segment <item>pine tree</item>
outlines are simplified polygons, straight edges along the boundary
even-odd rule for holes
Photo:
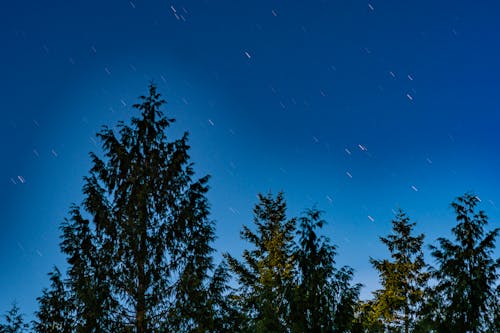
[[[321,212],[316,209],[311,209],[306,212],[305,216],[301,217],[298,232],[298,243],[295,250],[295,256],[297,267],[296,286],[294,292],[292,332],[345,332],[350,331],[354,316],[354,310],[357,303],[360,287],[351,283],[353,272],[350,267],[335,268],[335,260],[336,250],[335,246],[331,245],[328,238],[316,235],[317,229],[321,229],[326,222],[321,217]]]
[[[495,296],[495,286],[499,278],[500,258],[495,259],[492,257],[495,246],[495,240],[498,235],[500,227],[487,232],[483,229],[489,221],[484,211],[476,209],[480,199],[472,193],[467,193],[453,201],[452,206],[456,215],[457,225],[451,230],[456,240],[452,241],[445,238],[438,238],[439,247],[431,246],[432,254],[438,265],[433,271],[433,275],[437,280],[435,294],[442,300],[435,312],[438,331],[459,332],[483,332],[491,325],[489,301]]]
[[[359,301],[359,295],[362,285],[361,283],[353,284],[354,270],[350,267],[344,266],[340,269],[336,270],[335,277],[333,281],[333,293],[335,301],[334,302],[333,312],[334,312],[333,332],[338,333],[350,332],[353,330],[357,305]]]
[[[25,332],[28,327],[28,325],[24,322],[23,315],[20,311],[20,309],[16,303],[14,303],[11,308],[4,316],[4,323],[0,323],[0,333],[20,333]]]
[[[425,269],[425,264],[422,249],[424,238],[423,234],[413,236],[413,230],[416,224],[410,221],[409,217],[400,209],[396,214],[392,222],[393,233],[380,239],[387,247],[391,255],[391,259],[377,260],[370,257],[370,262],[379,273],[380,281],[382,288],[374,293],[375,298],[371,304],[370,315],[375,327],[379,326],[377,322],[381,324],[386,331],[407,333],[415,330],[415,324],[421,320],[422,310],[425,300],[425,289],[430,275]]]
[[[111,327],[112,331],[120,331],[141,333],[165,330],[179,332],[207,331],[204,326],[213,317],[210,305],[209,279],[208,272],[213,269],[211,241],[214,237],[213,222],[208,219],[209,207],[206,198],[208,176],[193,181],[194,171],[189,161],[187,132],[179,139],[169,142],[164,130],[175,120],[166,118],[160,109],[165,102],[157,91],[155,86],[151,84],[148,96],[141,96],[141,102],[133,107],[140,111],[140,116],[132,118],[130,126],[120,121],[116,130],[106,127],[98,134],[103,150],[102,158],[91,152],[92,166],[90,175],[85,178],[83,212],[91,216],[91,220],[84,219],[81,209],[73,208],[71,221],[63,226],[64,235],[63,250],[69,256],[70,264],[69,279],[77,298],[82,301],[79,317],[107,321],[95,325],[99,327]]]
[[[61,278],[61,274],[58,268],[54,267],[53,271],[49,273],[51,284],[50,289],[44,289],[41,296],[37,298],[39,309],[35,312],[36,319],[33,323],[33,330],[38,333],[67,333],[74,332],[73,311],[73,307],[69,297],[68,292]]]
[[[239,331],[263,333],[272,332],[287,332],[287,326],[289,322],[289,305],[294,273],[293,242],[296,220],[292,219],[287,220],[286,213],[286,205],[283,193],[279,193],[275,198],[272,194],[258,196],[259,201],[254,208],[254,216],[255,232],[245,225],[241,233],[241,238],[252,244],[253,249],[243,251],[243,258],[242,262],[227,254],[225,256],[232,272],[236,275],[239,286],[238,293],[234,296],[243,315],[239,320],[243,321]]]
[[[206,307],[210,310],[208,314],[211,317],[203,319],[209,324],[204,325],[205,331],[212,333],[234,333],[240,331],[240,314],[233,305],[231,299],[231,292],[232,288],[229,287],[230,273],[226,263],[224,260],[215,270],[210,282],[209,287],[208,305]]]
[[[204,177],[197,182],[193,182],[182,195],[179,205],[178,215],[174,215],[176,224],[172,226],[173,236],[171,240],[175,246],[172,248],[180,265],[179,277],[173,290],[173,296],[175,301],[168,314],[169,322],[166,327],[172,332],[218,332],[221,328],[220,323],[216,322],[220,298],[220,294],[224,292],[226,279],[223,271],[225,267],[221,266],[214,272],[213,279],[208,275],[214,268],[212,261],[212,255],[213,249],[210,244],[214,239],[214,226],[208,219],[209,209],[208,202],[205,195],[208,189],[206,185],[209,177]],[[191,171],[187,171],[190,177]]]
[[[83,218],[79,207],[74,204],[70,210],[70,218],[65,220],[61,227],[62,233],[60,246],[63,253],[67,255],[68,271],[68,278],[65,283],[68,288],[70,309],[60,310],[67,313],[71,312],[74,317],[74,331],[80,333],[88,332],[95,333],[116,331],[122,325],[116,320],[117,302],[113,296],[111,288],[112,270],[111,256],[113,252],[109,250],[109,243],[102,240],[101,234],[88,219]],[[90,178],[85,178],[84,192],[87,196],[83,206],[89,206],[89,200],[93,200],[94,196],[88,192]],[[102,221],[103,217],[96,214],[94,221]]]
[[[360,300],[356,306],[355,311],[352,330],[350,331],[353,333],[381,333],[386,331],[384,325],[384,324],[375,311],[375,301],[372,299],[364,301]]]
[[[58,269],[51,273],[52,290],[45,290],[39,300],[38,320],[33,324],[39,332],[58,332],[72,326],[71,332],[97,333],[104,332],[227,332],[227,326],[223,320],[235,315],[222,295],[227,292],[228,273],[224,264],[214,269],[211,243],[214,239],[214,223],[209,218],[209,205],[206,197],[209,176],[194,180],[193,164],[189,162],[187,132],[179,139],[169,142],[164,131],[176,120],[166,118],[159,108],[165,103],[153,84],[149,86],[149,96],[141,96],[142,102],[133,106],[140,111],[140,117],[133,117],[130,126],[121,121],[115,130],[105,127],[97,135],[102,143],[102,157],[91,152],[92,165],[89,176],[85,177],[83,191],[85,196],[81,206],[73,205],[70,210],[70,217],[62,224],[61,249],[68,261],[67,281],[62,282]],[[66,320],[61,319],[63,313]]]

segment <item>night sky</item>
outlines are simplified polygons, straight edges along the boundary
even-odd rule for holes
[[[168,102],[163,111],[178,120],[167,134],[174,140],[186,130],[190,131],[191,155],[198,175],[211,174],[209,198],[217,228],[217,261],[223,251],[238,256],[246,244],[238,239],[242,224],[250,225],[257,192],[284,191],[292,216],[314,205],[324,211],[328,224],[323,231],[338,247],[337,264],[348,264],[356,270],[356,280],[364,283],[363,298],[377,287],[377,275],[368,262],[369,256],[384,258],[388,252],[377,238],[390,232],[392,211],[401,206],[417,224],[416,231],[426,233],[426,244],[433,243],[438,236],[448,237],[455,222],[450,203],[455,197],[472,190],[481,198],[481,207],[490,217],[489,229],[500,224],[500,183],[500,1],[409,1],[393,0],[355,1],[267,1],[47,0],[17,0],[3,3],[0,12],[0,157],[0,312],[4,313],[15,299],[29,319],[36,308],[36,298],[49,283],[47,273],[56,265],[65,270],[64,258],[59,251],[59,225],[67,215],[70,204],[82,202],[82,179],[90,168],[88,152],[100,150],[94,134],[104,125],[114,126],[118,120],[129,120],[136,112],[131,106],[153,81]]]

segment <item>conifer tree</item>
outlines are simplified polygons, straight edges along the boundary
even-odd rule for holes
[[[0,333],[19,333],[26,332],[28,325],[24,322],[23,315],[20,311],[20,309],[16,303],[14,303],[11,308],[4,316],[4,323],[0,323]]]
[[[500,227],[489,231],[483,230],[489,221],[485,212],[477,209],[479,198],[471,193],[467,193],[453,201],[452,206],[456,215],[457,224],[452,230],[454,241],[444,238],[438,238],[438,246],[431,246],[432,254],[438,266],[433,270],[433,276],[438,280],[434,295],[441,300],[435,312],[437,330],[444,332],[483,332],[496,323],[491,322],[494,311],[489,301],[495,298],[495,288],[499,278],[500,258],[493,258],[493,252],[496,238],[500,231]]]
[[[70,210],[70,217],[62,224],[61,251],[66,254],[68,265],[67,278],[63,283],[57,270],[51,274],[52,290],[45,290],[39,301],[41,306],[35,326],[41,332],[46,332],[54,318],[60,321],[63,313],[72,321],[72,332],[98,333],[103,332],[223,332],[226,325],[222,319],[228,315],[230,308],[222,295],[227,291],[228,274],[224,264],[214,269],[211,243],[214,238],[214,223],[209,218],[209,205],[206,198],[208,175],[193,181],[194,171],[189,155],[188,134],[169,142],[164,131],[176,120],[166,118],[160,109],[164,102],[154,85],[149,85],[149,96],[141,96],[141,103],[132,106],[140,112],[140,116],[132,118],[130,126],[121,121],[115,129],[104,127],[97,135],[102,143],[102,153],[90,153],[92,165],[89,176],[84,178],[84,199],[81,206],[73,205]],[[69,323],[64,321],[56,327],[68,327]],[[56,296],[61,296],[60,303],[55,303]]]
[[[50,280],[51,282],[50,289],[44,289],[41,296],[37,298],[39,308],[35,313],[36,319],[33,323],[33,331],[39,333],[69,333],[75,331],[73,307],[69,297],[68,292],[61,278],[61,274],[58,268],[54,267],[53,271],[49,273]]]
[[[242,262],[227,254],[225,255],[231,270],[236,276],[239,283],[239,290],[235,297],[243,316],[239,319],[243,321],[240,332],[255,332],[259,333],[276,332],[287,332],[287,325],[289,325],[290,297],[293,282],[294,272],[293,242],[296,220],[292,219],[287,220],[286,213],[286,205],[283,193],[280,192],[275,198],[272,194],[258,196],[259,201],[254,208],[254,218],[255,232],[246,226],[242,227],[241,238],[247,241],[252,245],[252,249],[245,249]]]
[[[60,246],[62,251],[66,256],[68,267],[67,273],[68,277],[66,283],[68,291],[69,303],[64,303],[72,308],[59,310],[73,314],[74,322],[74,331],[78,333],[91,332],[89,333],[114,332],[122,325],[116,318],[117,302],[113,296],[111,288],[112,270],[112,264],[111,260],[112,252],[109,248],[109,243],[103,242],[101,234],[88,219],[82,217],[79,206],[73,205],[70,210],[70,218],[65,220],[61,227],[62,233]],[[84,202],[84,206],[88,206],[89,212],[91,207],[88,200],[94,200],[93,195],[88,192],[88,187],[89,178],[85,178],[84,192],[87,196]],[[94,221],[102,221],[102,217],[96,214]]]
[[[194,171],[189,161],[187,132],[178,140],[168,141],[165,131],[174,120],[165,117],[160,109],[165,102],[157,91],[155,85],[150,85],[148,96],[141,96],[141,102],[133,107],[140,112],[140,117],[133,117],[130,125],[120,122],[115,130],[105,126],[98,136],[102,142],[103,156],[91,153],[93,167],[85,182],[84,210],[92,216],[92,227],[85,231],[89,222],[83,219],[79,210],[74,210],[73,219],[76,224],[67,227],[76,229],[77,241],[86,243],[95,262],[101,265],[101,270],[89,275],[92,281],[87,284],[88,275],[84,273],[76,284],[92,290],[102,285],[106,309],[111,311],[106,317],[115,323],[123,325],[121,330],[140,333],[164,330],[179,332],[204,331],[201,327],[213,316],[209,306],[208,273],[213,267],[211,242],[214,237],[213,222],[208,219],[209,209],[206,198],[208,175],[193,181]],[[110,299],[106,295],[109,291],[113,292]]]
[[[393,233],[380,239],[388,248],[391,258],[380,260],[370,258],[370,262],[379,273],[380,281],[382,288],[373,293],[375,297],[369,309],[369,317],[375,327],[392,332],[402,332],[406,333],[414,331],[417,323],[422,319],[422,311],[425,300],[425,290],[429,277],[424,260],[422,248],[424,239],[424,234],[413,235],[415,223],[410,221],[409,217],[401,209],[396,212],[395,217],[392,222]]]
[[[375,301],[372,299],[369,300],[359,301],[356,307],[354,316],[353,325],[351,333],[380,333],[385,332],[384,324],[375,311],[374,308]]]
[[[354,310],[357,303],[360,287],[351,283],[353,272],[350,267],[335,268],[335,261],[336,249],[325,236],[317,236],[317,230],[322,228],[326,222],[321,217],[321,211],[310,208],[300,220],[298,232],[298,243],[295,250],[295,256],[297,268],[297,273],[294,292],[294,300],[292,304],[292,332],[345,332],[350,331],[354,317]]]
[[[179,210],[174,214],[175,222],[171,229],[173,257],[177,260],[179,278],[175,283],[173,290],[174,302],[168,311],[168,322],[165,327],[171,332],[217,332],[221,329],[220,322],[216,321],[222,294],[226,287],[225,283],[227,279],[224,274],[224,266],[217,267],[212,278],[208,275],[214,268],[212,261],[212,255],[213,249],[210,244],[214,239],[214,228],[212,222],[208,221],[209,207],[205,194],[209,188],[205,185],[209,177],[205,177],[191,184],[182,195],[179,205]]]

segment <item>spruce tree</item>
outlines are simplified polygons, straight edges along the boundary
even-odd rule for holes
[[[148,96],[140,96],[141,102],[133,107],[141,113],[128,124],[121,122],[113,129],[105,126],[97,135],[102,144],[102,152],[90,154],[92,162],[90,173],[84,180],[84,199],[81,206],[73,205],[70,210],[70,216],[62,225],[61,249],[68,261],[67,280],[61,285],[59,272],[51,274],[52,289],[45,292],[39,300],[41,307],[37,324],[40,330],[48,325],[49,318],[71,313],[73,332],[97,333],[102,332],[223,332],[224,323],[220,320],[229,311],[222,294],[226,292],[228,276],[224,265],[214,270],[211,242],[214,238],[214,223],[209,218],[209,205],[206,198],[208,175],[195,180],[193,166],[190,161],[187,131],[180,139],[168,141],[165,131],[175,120],[166,118],[160,109],[164,102],[154,85],[150,85]],[[54,295],[67,291],[63,307],[55,309],[50,308]]]
[[[78,206],[73,205],[70,210],[70,218],[65,220],[61,227],[62,233],[60,246],[62,251],[66,256],[68,267],[67,272],[68,278],[65,282],[68,290],[70,309],[60,310],[72,314],[74,319],[74,331],[78,333],[91,332],[89,333],[113,332],[123,327],[116,317],[117,301],[113,296],[111,287],[112,273],[112,265],[111,258],[113,253],[109,247],[109,243],[102,240],[102,233],[87,219],[83,217]],[[93,195],[88,193],[90,179],[86,177],[84,191],[87,196],[83,206],[89,206],[89,198],[93,199]],[[96,214],[93,222],[102,221],[103,217]]]
[[[425,303],[425,290],[429,277],[426,267],[422,250],[424,238],[424,234],[413,235],[414,224],[400,208],[392,221],[393,233],[385,237],[380,237],[381,242],[386,245],[392,258],[380,260],[370,258],[370,262],[378,272],[382,288],[374,292],[374,300],[370,303],[369,317],[374,327],[392,332],[413,332],[417,323],[422,319],[422,310]]]
[[[354,311],[358,298],[360,285],[352,285],[353,270],[349,267],[335,268],[335,261],[336,249],[325,236],[317,236],[317,230],[322,228],[326,221],[321,218],[321,211],[310,208],[300,220],[298,233],[298,243],[295,250],[295,256],[297,271],[292,308],[292,332],[345,332],[350,331],[354,317]]]
[[[488,326],[495,325],[491,321],[494,314],[490,300],[495,299],[495,288],[499,278],[500,258],[493,258],[493,252],[500,227],[486,232],[485,227],[488,223],[488,218],[483,210],[478,210],[477,206],[480,201],[478,197],[471,193],[467,193],[453,201],[452,206],[456,215],[457,224],[452,230],[454,241],[444,238],[438,238],[438,246],[431,246],[432,254],[438,266],[433,271],[433,275],[437,280],[435,295],[441,300],[435,312],[438,331],[457,332],[485,332]]]
[[[70,333],[75,331],[73,307],[67,290],[64,283],[61,278],[61,274],[58,268],[54,267],[53,271],[49,273],[50,280],[51,282],[50,289],[44,289],[41,296],[37,298],[39,308],[35,313],[36,319],[33,323],[33,331],[39,333]]]
[[[23,315],[20,311],[20,309],[16,303],[14,303],[9,311],[5,313],[4,318],[4,322],[0,324],[0,333],[19,333],[26,332],[28,325],[24,321]]]
[[[103,262],[102,279],[98,277],[97,285],[103,283],[114,294],[109,308],[118,307],[111,318],[124,325],[123,330],[140,333],[164,330],[180,332],[204,331],[203,327],[212,315],[209,300],[209,271],[213,269],[211,243],[214,237],[214,223],[208,219],[209,207],[205,196],[208,189],[208,175],[193,181],[194,171],[189,155],[188,133],[173,141],[168,141],[165,130],[175,121],[164,116],[160,108],[165,103],[153,84],[149,86],[149,95],[140,97],[142,102],[133,106],[140,112],[140,117],[133,117],[130,126],[120,121],[116,130],[106,127],[98,134],[103,150],[102,158],[95,153],[91,153],[92,165],[91,173],[86,179],[84,208],[92,217],[92,228],[97,262]]]
[[[242,262],[227,254],[225,255],[231,270],[236,276],[239,286],[238,292],[234,297],[242,314],[240,331],[264,333],[271,332],[287,332],[287,327],[289,323],[290,297],[293,282],[294,272],[293,243],[296,219],[286,219],[286,203],[282,192],[275,197],[271,194],[265,195],[259,194],[257,203],[254,209],[254,220],[255,232],[245,225],[241,233],[241,238],[251,244],[253,248],[244,250]]]

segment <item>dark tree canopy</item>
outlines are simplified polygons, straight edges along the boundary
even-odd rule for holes
[[[21,333],[27,331],[28,325],[24,321],[23,315],[20,310],[20,309],[16,303],[13,303],[11,309],[3,315],[3,323],[0,322],[0,333]]]
[[[400,209],[392,220],[392,233],[379,239],[388,249],[390,258],[369,260],[379,276],[380,286],[369,300],[359,300],[361,284],[354,284],[354,270],[348,266],[336,267],[337,248],[321,232],[326,223],[320,210],[311,208],[298,218],[287,216],[287,204],[283,193],[259,195],[253,210],[253,225],[243,227],[240,236],[249,246],[239,258],[226,253],[218,267],[214,263],[215,224],[210,218],[210,208],[207,197],[209,176],[197,177],[189,155],[188,132],[175,140],[166,135],[175,120],[165,116],[161,110],[165,103],[154,84],[133,108],[139,114],[113,128],[104,126],[97,136],[101,144],[101,151],[90,153],[91,168],[84,180],[82,204],[72,205],[61,227],[60,248],[68,264],[63,275],[56,266],[49,274],[50,286],[42,291],[31,327],[37,333],[293,333],[389,332],[408,333],[447,332],[500,333],[500,258],[494,258],[495,244],[500,228],[487,231],[488,218],[482,210],[478,210],[479,198],[469,192],[452,203],[457,222],[452,230],[453,240],[438,237],[437,246],[430,246],[436,267],[428,267],[424,261],[424,234],[414,234],[415,223]],[[21,333],[29,328],[16,304],[0,319],[0,333]]]
[[[493,324],[494,316],[498,317],[498,307],[495,288],[499,278],[500,258],[493,258],[493,252],[500,227],[486,232],[484,228],[488,223],[488,219],[484,211],[476,209],[480,199],[472,193],[467,193],[453,201],[452,206],[456,215],[457,224],[452,230],[455,239],[451,240],[444,238],[438,238],[438,246],[431,246],[433,257],[438,265],[432,272],[438,283],[435,289],[437,300],[436,319],[438,330],[454,332],[483,332]]]
[[[239,284],[236,292],[232,295],[241,314],[242,327],[237,328],[239,332],[344,332],[349,331],[353,323],[355,307],[358,300],[360,286],[352,283],[353,270],[349,267],[335,268],[335,246],[331,245],[328,238],[316,234],[325,222],[321,217],[321,212],[315,209],[308,210],[299,220],[298,230],[296,218],[286,219],[286,203],[282,192],[275,197],[271,195],[259,195],[259,201],[254,209],[254,231],[245,225],[241,233],[242,238],[253,246],[243,252],[243,261],[239,261],[230,255],[226,255],[231,270],[235,275]]]
[[[74,332],[76,328],[74,321],[74,310],[64,283],[61,278],[61,274],[58,268],[54,267],[53,271],[49,273],[51,284],[50,289],[44,289],[41,296],[37,298],[39,305],[39,310],[35,312],[36,319],[33,323],[33,330],[38,333],[65,333]]]
[[[377,330],[387,330],[391,332],[402,332],[406,333],[415,331],[416,326],[422,318],[422,310],[425,302],[424,295],[429,277],[424,260],[423,248],[424,234],[414,235],[413,231],[416,224],[412,222],[405,212],[399,209],[392,221],[393,232],[386,237],[380,237],[381,242],[387,246],[391,258],[382,260],[370,258],[370,262],[379,274],[381,289],[374,292],[374,298],[369,305],[368,309],[372,328],[377,326]]]
[[[242,332],[286,332],[289,319],[289,301],[287,297],[291,291],[294,271],[293,242],[295,227],[295,219],[286,219],[286,204],[283,193],[279,192],[275,197],[271,194],[258,196],[259,201],[254,208],[254,222],[255,232],[245,225],[241,233],[241,238],[249,242],[253,248],[243,251],[243,261],[239,261],[230,255],[226,255],[230,268],[236,276],[239,284],[239,291],[235,297],[238,307],[243,315]]]
[[[352,284],[353,271],[350,267],[335,268],[336,247],[330,243],[329,239],[316,233],[327,223],[321,217],[321,211],[309,208],[299,220],[298,237],[294,253],[294,258],[296,262],[296,273],[291,316],[292,332],[345,332],[350,330],[354,319],[354,312],[361,286]]]
[[[52,290],[46,291],[39,300],[40,304],[38,327],[43,327],[50,318],[59,318],[62,312],[73,318],[74,332],[157,332],[164,331],[187,332],[207,332],[216,330],[215,319],[223,306],[217,293],[226,290],[223,267],[210,276],[214,269],[211,244],[214,238],[214,224],[209,218],[209,205],[206,199],[208,176],[194,180],[194,171],[189,155],[188,134],[172,141],[168,140],[165,131],[175,121],[165,117],[160,109],[165,102],[157,91],[155,85],[150,85],[148,96],[141,96],[141,102],[133,106],[141,115],[132,118],[130,126],[121,121],[115,129],[104,126],[98,137],[102,143],[102,153],[91,153],[92,166],[89,175],[84,178],[84,200],[81,206],[74,205],[70,211],[70,218],[63,222],[61,248],[68,261],[67,281],[61,282],[58,270],[51,275]],[[49,306],[56,294],[67,292],[68,304],[60,309]]]

